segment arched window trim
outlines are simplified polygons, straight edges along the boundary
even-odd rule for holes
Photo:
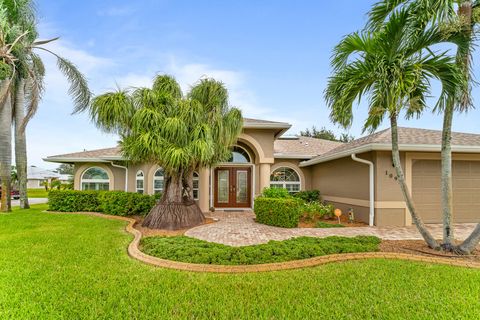
[[[144,173],[142,170],[138,170],[136,174],[136,192],[142,194],[144,194],[145,182],[144,184],[145,177]]]
[[[156,169],[153,175],[153,180],[152,178],[153,184],[153,192],[154,194],[159,193],[163,193],[164,187],[164,173],[163,168],[160,167]],[[156,181],[161,181],[161,187],[156,187]],[[157,174],[161,169],[162,175],[157,176]]]
[[[251,153],[244,147],[240,145],[237,144],[233,146],[232,152],[233,154],[234,150],[233,149],[236,148],[240,149],[244,151],[248,157],[248,161],[246,162],[228,162],[228,161],[225,163],[232,163],[247,164],[251,164],[253,159]]]
[[[96,166],[91,166],[93,167],[89,167],[84,170],[81,176],[80,183],[81,190],[105,190],[109,190],[110,186],[110,178],[108,175],[108,171],[103,168]],[[93,169],[97,169],[102,171],[106,174],[108,178],[106,179],[90,179],[84,178],[85,174],[90,170],[92,170]],[[106,189],[101,188],[103,189],[97,188],[100,187],[96,185],[94,189],[90,189],[90,188],[86,189],[84,188],[84,184],[106,184],[104,183],[108,184]]]
[[[192,192],[192,193],[194,200],[199,200],[199,176],[198,172],[193,172]]]
[[[284,165],[274,169],[271,173],[270,176],[270,187],[282,188],[286,189],[291,193],[296,193],[300,191],[301,191],[301,176],[298,171],[294,168],[287,166]],[[276,172],[280,170],[284,170],[287,169],[292,170],[295,174],[298,180],[294,181],[288,181],[284,180],[282,181],[278,181],[272,180],[272,175]]]

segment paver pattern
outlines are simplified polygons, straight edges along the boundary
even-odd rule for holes
[[[255,214],[251,211],[239,212],[230,212],[218,211],[209,215],[209,217],[220,220],[216,223],[199,226],[188,230],[184,235],[207,241],[219,243],[232,246],[242,246],[266,243],[271,240],[284,240],[295,237],[304,236],[316,237],[339,236],[344,236],[351,237],[359,235],[369,235],[376,236],[385,240],[421,240],[422,238],[415,226],[403,227],[357,227],[335,228],[281,228],[259,224],[254,221]],[[475,223],[455,224],[455,238],[459,240],[464,240],[472,231],[476,225]],[[442,228],[441,224],[429,224],[428,228],[436,238],[442,238]]]
[[[389,252],[376,252],[358,253],[336,254],[300,260],[253,265],[235,265],[231,266],[223,265],[218,265],[196,264],[167,260],[151,256],[144,253],[139,249],[139,245],[142,235],[140,231],[134,228],[136,221],[132,218],[88,212],[78,212],[76,213],[59,213],[62,214],[81,214],[95,216],[108,219],[125,221],[128,222],[125,230],[134,236],[134,238],[127,248],[128,255],[142,262],[151,265],[164,268],[195,272],[230,273],[264,272],[271,271],[286,270],[311,267],[329,263],[346,261],[351,260],[374,259],[397,259],[456,266],[476,269],[480,269],[480,263],[476,262],[461,261],[450,258],[438,257],[428,257],[419,255]]]

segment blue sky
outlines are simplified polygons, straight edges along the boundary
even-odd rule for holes
[[[368,9],[374,1],[341,0],[331,1],[282,1],[276,0],[252,1],[119,1],[96,1],[42,0],[37,2],[41,39],[62,36],[59,41],[49,45],[51,49],[72,60],[85,74],[94,93],[99,94],[120,86],[148,86],[157,72],[175,75],[185,91],[202,76],[209,76],[224,81],[230,91],[231,104],[243,109],[244,116],[249,117],[290,122],[294,127],[287,133],[294,134],[309,126],[326,127],[338,132],[344,131],[330,123],[323,93],[330,71],[329,60],[332,48],[345,35],[363,27]],[[56,68],[54,59],[43,54],[47,67],[46,91],[38,113],[28,128],[28,148],[30,164],[53,168],[58,165],[42,162],[42,158],[51,155],[115,146],[117,140],[115,136],[103,134],[92,125],[86,115],[71,115],[72,103],[67,93],[68,84]],[[454,130],[480,133],[478,122],[480,111],[475,110],[466,115],[455,116]],[[441,117],[428,113],[418,120],[400,121],[405,126],[441,129]],[[347,132],[359,138],[367,106],[362,103],[356,108],[354,126]]]

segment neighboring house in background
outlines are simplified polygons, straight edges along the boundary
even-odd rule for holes
[[[43,184],[47,181],[50,183],[52,179],[57,179],[63,183],[67,183],[72,180],[73,176],[65,174],[60,174],[54,171],[41,168],[34,166],[29,166],[27,169],[27,188],[31,189],[35,189],[46,188]]]
[[[194,173],[193,194],[204,213],[212,207],[218,210],[252,208],[254,198],[266,187],[282,187],[293,193],[302,190],[319,189],[324,200],[345,211],[353,207],[357,219],[380,226],[408,226],[412,223],[398,184],[391,158],[391,142],[389,129],[346,143],[303,137],[281,137],[292,126],[288,123],[251,119],[244,119],[244,129],[233,149],[231,159],[212,168],[203,168]],[[47,157],[46,161],[75,164],[74,188],[78,190],[122,190],[151,194],[162,191],[164,181],[163,170],[156,164],[146,164],[126,165],[118,147]],[[441,131],[407,128],[399,128],[399,142],[406,179],[419,213],[426,223],[441,223],[440,192],[440,153]],[[480,222],[479,209],[480,201],[480,134],[452,133],[455,222]]]

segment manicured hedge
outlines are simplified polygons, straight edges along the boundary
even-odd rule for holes
[[[335,236],[323,238],[301,237],[280,241],[271,241],[265,244],[237,247],[233,247],[221,244],[204,241],[184,236],[175,236],[173,237],[149,237],[141,239],[141,250],[150,255],[165,259],[191,263],[231,265],[245,265],[287,261],[303,259],[331,254],[361,252],[373,252],[379,250],[380,239],[372,236],[342,237]]]
[[[303,200],[308,203],[313,202],[317,202],[321,201],[320,192],[319,190],[306,190],[304,191],[300,191],[294,194],[294,196]]]
[[[107,214],[123,216],[132,215],[146,215],[155,204],[160,195],[144,195],[136,193],[117,191],[89,191],[67,190],[53,190],[49,192],[49,210],[65,212],[102,212]]]
[[[275,198],[257,197],[254,202],[254,210],[256,217],[256,221],[268,225],[289,228],[293,228],[298,226],[299,219],[302,213],[302,209],[303,201],[295,198]]]

